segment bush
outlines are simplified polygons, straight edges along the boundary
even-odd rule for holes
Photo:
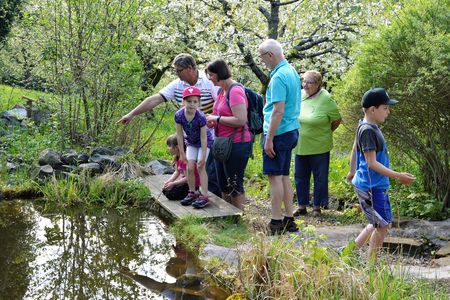
[[[344,106],[342,110],[345,119],[350,119],[355,126],[361,116],[360,99],[364,92],[372,87],[385,87],[392,98],[400,100],[400,104],[392,108],[394,112],[390,117],[383,131],[389,137],[388,141],[393,143],[419,165],[422,173],[424,189],[438,199],[441,209],[449,205],[450,183],[449,151],[450,131],[450,104],[447,87],[450,86],[450,40],[448,32],[449,24],[449,2],[444,0],[416,1],[407,0],[393,23],[372,33],[358,50],[360,54],[357,56],[355,64],[335,88],[334,95]]]

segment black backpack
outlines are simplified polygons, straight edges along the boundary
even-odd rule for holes
[[[264,120],[263,111],[263,100],[262,96],[250,89],[251,88],[246,87],[239,83],[232,83],[227,93],[226,98],[226,102],[230,108],[229,99],[229,95],[232,88],[237,85],[243,87],[248,101],[247,117],[249,130],[252,134],[254,138],[254,136],[263,132],[263,124]]]

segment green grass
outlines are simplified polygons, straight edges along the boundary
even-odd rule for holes
[[[0,111],[2,112],[8,110],[12,108],[17,104],[25,105],[26,101],[21,97],[25,96],[29,97],[33,99],[38,100],[39,98],[48,99],[51,95],[47,93],[38,91],[25,89],[21,88],[4,85],[0,85]]]
[[[101,176],[93,178],[84,175],[61,178],[52,177],[51,179],[38,186],[47,202],[61,208],[75,206],[79,204],[90,206],[100,205],[107,207],[121,208],[127,205],[134,205],[138,206],[150,200],[150,193],[144,184],[136,180],[123,181],[117,178],[114,174],[106,173]]]

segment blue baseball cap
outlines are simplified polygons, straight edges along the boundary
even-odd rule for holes
[[[365,92],[365,93],[362,98],[361,104],[363,108],[368,108],[372,106],[387,105],[393,105],[398,103],[398,101],[390,98],[385,89],[383,88],[373,88]]]

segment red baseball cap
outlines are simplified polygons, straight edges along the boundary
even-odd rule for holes
[[[201,93],[200,89],[195,86],[191,86],[186,88],[183,90],[182,98],[185,99],[187,97],[192,96],[196,96],[201,97]]]

